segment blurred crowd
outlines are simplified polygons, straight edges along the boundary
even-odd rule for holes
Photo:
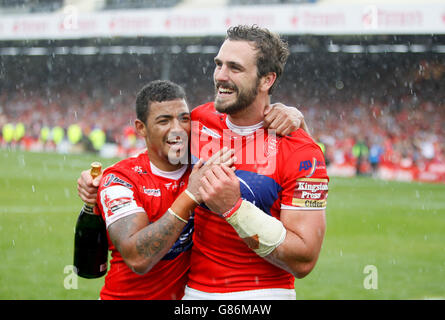
[[[412,97],[407,97],[405,102],[407,106],[402,107],[398,110],[394,110],[388,105],[377,103],[370,105],[362,103],[358,101],[347,104],[341,103],[329,105],[331,115],[327,117],[314,109],[308,109],[306,116],[308,123],[314,124],[313,133],[316,140],[323,144],[327,161],[339,168],[347,168],[355,174],[371,174],[376,175],[379,167],[396,168],[416,171],[425,169],[432,164],[440,164],[445,165],[445,105],[438,106],[429,101],[419,101],[414,102]],[[320,106],[320,110],[329,106]]]
[[[14,93],[4,92],[0,97],[0,124],[2,128],[2,146],[7,146],[35,151],[84,152],[100,152],[107,144],[119,146],[121,152],[115,156],[125,156],[139,146],[133,126],[135,117],[133,97],[122,95],[117,92],[111,91],[106,97],[97,93],[93,96],[69,88],[65,88],[57,91],[57,95],[50,97],[35,91],[31,95],[20,90]]]
[[[355,77],[337,73],[342,63],[333,70],[329,69],[330,62],[318,63],[313,63],[295,57],[289,61],[290,68],[299,72],[287,71],[287,76],[282,79],[273,100],[296,106],[302,111],[315,139],[325,152],[326,161],[333,174],[385,176],[385,170],[404,170],[411,175],[405,179],[410,181],[424,171],[424,180],[445,181],[445,66],[442,62],[421,60],[404,69],[403,61],[390,68],[388,64],[393,60],[373,66],[360,60],[357,64],[364,64],[368,70],[364,72],[357,66]],[[134,103],[136,93],[147,81],[160,76],[150,72],[150,66],[145,65],[146,70],[123,64],[115,64],[115,76],[110,76],[110,70],[98,75],[99,70],[104,70],[106,62],[99,66],[79,82],[78,78],[87,67],[78,64],[79,73],[69,80],[56,66],[46,82],[43,74],[34,75],[35,79],[17,83],[20,75],[12,74],[16,84],[2,85],[0,97],[1,148],[17,148],[38,151],[81,152],[97,152],[104,156],[126,157],[145,145],[134,131],[133,122],[135,118]],[[193,76],[193,63],[183,65],[187,72],[171,74],[171,79],[185,86],[191,108],[212,98],[211,63],[206,68],[196,68]],[[434,178],[428,179],[426,172],[435,174]]]

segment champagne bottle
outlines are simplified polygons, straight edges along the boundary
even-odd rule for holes
[[[107,271],[108,249],[108,241],[105,223],[100,215],[95,212],[96,207],[86,204],[84,204],[77,221],[75,231],[74,254],[74,264],[75,270],[78,276],[89,279],[102,277]],[[102,165],[99,162],[92,162],[90,173],[93,179],[101,174]]]

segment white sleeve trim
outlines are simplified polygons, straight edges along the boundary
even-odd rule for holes
[[[118,220],[131,214],[146,211],[140,206],[139,206],[134,198],[134,192],[130,189],[121,185],[114,185],[103,189],[100,193],[100,199],[104,215],[107,228],[113,223]]]
[[[300,207],[288,205],[281,204],[281,210],[293,210],[298,211],[296,210],[310,211],[321,210],[325,210],[326,208],[327,207],[316,208]]]
[[[134,209],[118,216],[117,215],[115,219],[107,219],[106,224],[106,229],[108,229],[110,225],[111,225],[117,221],[123,218],[133,214],[140,213],[145,213],[145,211],[143,210]]]

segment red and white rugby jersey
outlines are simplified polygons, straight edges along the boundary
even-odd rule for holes
[[[103,174],[97,197],[97,202],[101,213],[106,223],[107,227],[119,219],[136,212],[145,211],[151,224],[159,219],[167,210],[179,194],[186,189],[190,171],[187,165],[175,172],[162,172],[150,163],[147,153],[145,152],[135,157],[125,159],[106,169]],[[142,299],[165,300],[182,298],[190,264],[190,256],[192,243],[193,223],[192,217],[178,239],[169,251],[150,271],[143,275],[137,275],[126,265],[121,255],[109,240],[109,245],[112,255],[112,259],[110,263],[110,269],[106,275],[105,282],[100,295],[101,299]]]
[[[237,159],[235,172],[239,179],[242,198],[251,202],[268,214],[280,220],[280,209],[313,210],[325,209],[328,190],[328,177],[323,153],[316,143],[301,129],[286,137],[279,137],[261,128],[248,135],[239,135],[229,129],[227,115],[216,112],[213,102],[195,108],[192,112],[192,130],[191,151],[193,162],[200,158],[206,160],[212,154],[224,146],[234,148]],[[259,256],[245,244],[232,227],[222,218],[210,211],[203,205],[195,209],[195,227],[188,287],[205,292],[231,292],[258,289],[277,288],[294,289],[294,277],[289,273],[271,264]]]

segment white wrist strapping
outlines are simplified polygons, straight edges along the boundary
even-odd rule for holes
[[[199,205],[200,205],[200,204],[192,193],[186,189],[185,192],[193,201]]]
[[[286,230],[281,221],[265,213],[260,209],[248,201],[243,200],[239,209],[229,216],[226,220],[236,231],[243,240],[248,243],[249,247],[256,252],[259,256],[263,257],[269,254],[284,241],[286,234]]]
[[[178,215],[170,208],[168,208],[168,212],[176,218],[181,221],[185,223],[186,224],[188,224],[188,221]]]

